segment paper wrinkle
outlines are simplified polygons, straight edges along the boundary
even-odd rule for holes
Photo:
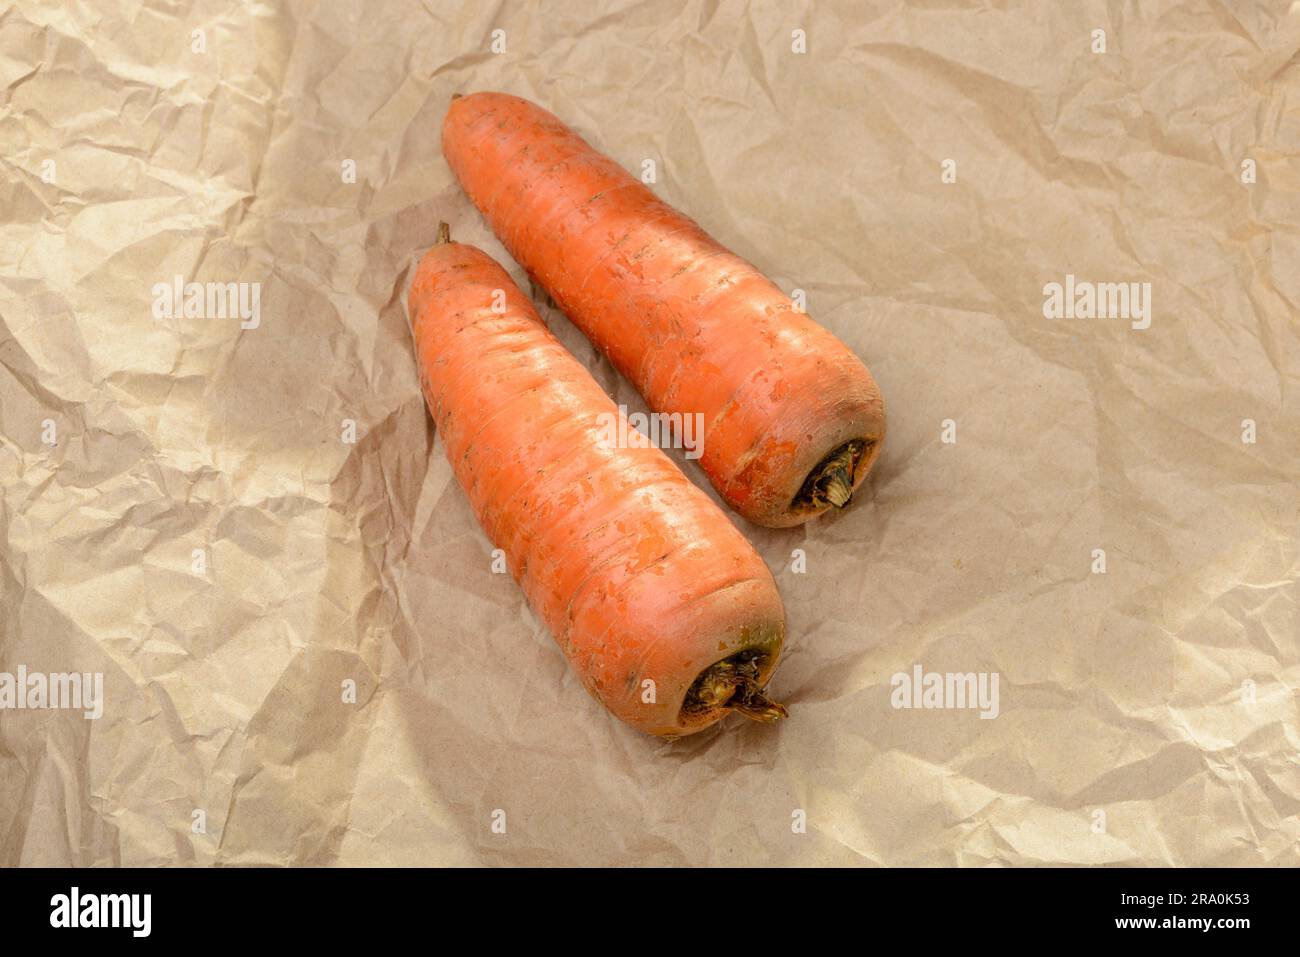
[[[214,5],[127,12],[17,2],[0,21],[0,671],[103,672],[107,698],[100,721],[69,711],[0,711],[0,864],[39,865],[1292,865],[1300,864],[1299,421],[1300,341],[1300,17],[1284,5],[1000,10],[719,2],[573,4],[541,13],[525,4]],[[656,191],[791,292],[872,367],[891,417],[885,454],[852,508],[793,530],[742,528],[772,567],[788,611],[789,647],[772,689],[793,713],[781,727],[727,724],[677,743],[647,739],[621,726],[590,699],[493,555],[450,469],[419,394],[403,300],[416,263],[443,221],[531,285],[458,188],[440,153],[440,125],[452,92],[511,91],[551,109],[634,174],[653,159]],[[1082,281],[1152,283],[1153,321],[1043,319],[1043,286],[1070,274]],[[927,672],[999,674],[999,715],[892,707],[892,678],[919,665]],[[180,275],[186,283],[260,283],[261,324],[151,316],[152,287]],[[644,401],[553,307],[539,306],[549,325],[619,403],[644,411]],[[717,501],[697,465],[668,452]],[[808,53],[790,52],[794,28],[806,30]],[[1106,29],[1107,53],[1090,52],[1095,28]]]

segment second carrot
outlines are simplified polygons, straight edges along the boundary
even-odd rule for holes
[[[795,526],[832,507],[844,507],[877,458],[885,432],[884,402],[868,370],[844,344],[795,308],[790,298],[751,265],[727,250],[611,160],[596,151],[550,113],[523,99],[498,93],[480,93],[454,98],[443,126],[443,151],[463,187],[515,258],[661,414],[698,416],[703,426],[701,466],[720,495],[744,517],[763,526]]]
[[[452,242],[444,225],[437,245],[423,258],[410,288],[409,307],[422,387],[450,462],[487,536],[506,556],[509,568],[588,690],[613,714],[639,730],[669,737],[695,733],[735,710],[757,720],[775,720],[786,712],[761,691],[779,660],[784,634],[784,611],[769,569],[724,513],[661,452],[639,437],[584,367],[554,338],[502,268],[476,248]],[[612,419],[629,442],[609,442],[606,425]]]

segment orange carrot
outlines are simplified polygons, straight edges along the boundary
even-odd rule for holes
[[[555,117],[528,101],[497,92],[454,97],[443,126],[443,152],[463,187],[515,258],[644,396],[653,409],[670,416],[700,414],[703,428],[701,465],[720,495],[745,518],[768,527],[796,525],[832,506],[844,507],[875,461],[886,430],[881,393],[864,365],[835,337],[795,309],[791,300],[752,266],[719,245],[695,223],[655,197],[645,186],[577,136]]]
[[[664,455],[635,431],[582,365],[556,340],[503,269],[479,249],[449,241],[444,223],[438,244],[421,260],[407,302],[424,394],[451,465],[489,539],[506,553],[508,567],[588,690],[614,715],[646,733],[673,736],[697,732],[733,710],[767,721],[786,713],[761,692],[779,659],[784,633],[784,611],[773,579],[762,559],[721,510]],[[624,434],[640,441],[619,442]]]

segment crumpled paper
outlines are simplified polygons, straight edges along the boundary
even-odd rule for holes
[[[104,716],[32,707],[0,711],[0,865],[314,864],[1279,865],[1300,863],[1297,604],[1300,341],[1300,15],[1283,4],[1017,5],[702,2],[533,4],[347,3],[50,4],[21,0],[0,16],[0,671],[102,673]],[[420,398],[404,310],[405,284],[442,218],[529,284],[459,190],[439,151],[439,128],[450,94],[486,88],[534,98],[633,171],[653,160],[657,191],[766,272],[865,359],[885,394],[891,425],[882,461],[850,509],[791,531],[742,526],[774,571],[788,610],[788,654],[771,687],[793,713],[777,728],[732,720],[677,743],[647,739],[612,720],[588,697],[493,556],[449,470]],[[1150,282],[1150,328],[1116,318],[1045,318],[1045,285]],[[895,707],[918,666],[923,675],[997,675],[998,711]],[[156,287],[175,281],[259,288],[258,322],[161,307]],[[641,399],[553,308],[544,317],[618,402],[643,410]]]

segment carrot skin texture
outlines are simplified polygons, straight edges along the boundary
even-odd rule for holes
[[[826,509],[792,509],[807,476],[828,453],[852,439],[865,439],[868,447],[853,472],[853,488],[860,486],[878,455],[886,431],[883,399],[867,368],[835,336],[795,309],[793,302],[754,267],[722,247],[691,220],[654,196],[643,184],[585,142],[551,114],[526,100],[500,93],[476,93],[454,98],[443,125],[443,152],[464,189],[515,258],[658,412],[704,415],[702,467],[721,496],[746,519],[775,528],[798,524]]]
[[[627,449],[609,439],[636,434],[584,367],[556,340],[505,271],[483,252],[461,243],[435,245],[420,263],[407,298],[422,389],[450,463],[487,537],[505,552],[509,569],[586,687],[614,716],[650,734],[673,736],[698,732],[728,713],[720,708],[699,716],[682,716],[682,702],[696,677],[716,661],[747,649],[763,654],[760,682],[766,683],[778,661],[784,634],[784,613],[776,586],[765,563],[722,511],[659,450],[642,441]],[[647,681],[653,681],[653,701],[647,701]]]

